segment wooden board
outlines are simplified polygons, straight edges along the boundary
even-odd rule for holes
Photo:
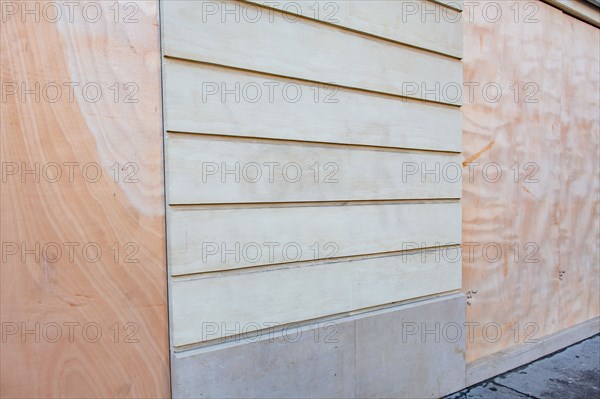
[[[434,104],[324,85],[312,84],[296,80],[275,78],[258,74],[205,65],[166,59],[164,67],[165,83],[165,107],[167,131],[202,133],[351,144],[424,149],[461,152],[461,110],[451,106]]]
[[[463,135],[465,162],[479,162],[473,181],[467,178],[469,168],[465,166],[463,178],[463,240],[480,244],[472,259],[463,256],[463,290],[468,294],[467,322],[480,323],[476,334],[467,341],[467,361],[472,361],[511,347],[549,335],[570,324],[598,314],[598,265],[600,261],[596,244],[598,211],[598,112],[597,86],[598,56],[598,33],[582,27],[582,23],[543,3],[538,2],[537,23],[515,23],[513,18],[504,18],[493,26],[478,13],[472,16],[474,23],[465,22],[465,82],[497,82],[504,90],[504,96],[496,104],[480,99],[464,106]],[[493,162],[502,167],[503,178],[495,183],[486,182],[483,175],[483,167]],[[502,247],[502,255],[498,260],[493,248],[485,257],[482,249],[485,244]],[[501,327],[501,337],[496,337],[496,327],[491,326],[486,336],[482,329],[489,322]],[[517,83],[521,86],[519,101],[515,100],[513,87]],[[502,3],[503,15],[511,15],[510,3]],[[527,83],[533,84],[528,91],[522,90]],[[571,23],[580,27],[575,35]],[[526,94],[534,102],[524,102]],[[472,20],[467,14],[464,21]]]
[[[600,166],[599,162],[600,146],[600,117],[598,113],[600,106],[599,90],[600,86],[600,55],[597,50],[600,46],[600,34],[598,29],[567,16],[563,16],[563,42],[560,150],[562,167],[560,174],[561,189],[559,198],[560,212],[559,232],[560,246],[560,269],[561,273],[559,295],[559,328],[565,329],[600,315],[600,249],[598,244],[600,236]]]
[[[541,0],[543,1],[562,10],[562,11],[598,28],[600,25],[600,9],[597,5],[591,4],[591,2],[587,0]]]
[[[301,267],[274,270],[270,272],[250,272],[227,276],[173,281],[171,285],[173,300],[172,320],[174,345],[179,346],[207,340],[221,338],[238,333],[271,328],[275,326],[407,299],[460,288],[460,261],[451,262],[449,257],[430,254],[418,254],[381,257],[331,263],[316,263]],[[452,252],[455,257],[461,251],[457,246]]]
[[[0,38],[2,92],[0,147],[2,178],[0,185],[0,232],[3,258],[0,269],[0,314],[3,335],[0,344],[0,396],[10,398],[70,397],[74,398],[113,397],[134,398],[169,397],[169,358],[162,152],[158,10],[156,1],[118,3],[119,23],[114,22],[114,2],[90,2],[88,20],[82,18],[82,4],[75,5],[71,23],[63,3],[35,3],[39,10],[46,9],[49,14],[27,15],[23,22],[25,3],[15,2],[16,14],[3,14]],[[65,14],[57,22],[46,19],[57,4]],[[123,23],[127,15],[138,22]],[[102,17],[95,21],[94,12],[100,10]],[[73,97],[69,100],[69,83],[73,89]]]
[[[196,209],[171,207],[169,213],[170,268],[172,275],[186,274],[307,260],[377,253],[460,243],[460,203],[456,202],[440,203],[410,203],[363,205],[352,205],[288,206],[271,208],[259,207],[225,209],[205,208]]]
[[[462,68],[459,60],[342,30],[336,27],[304,19],[292,22],[288,20],[278,11],[273,11],[272,16],[263,16],[255,20],[245,17],[237,18],[224,12],[226,8],[235,9],[237,3],[209,1],[209,5],[215,5],[222,11],[213,16],[206,12],[207,1],[166,1],[163,6],[164,54],[168,56],[239,68],[314,81],[447,103],[460,104],[461,100]],[[250,10],[251,15],[258,15],[256,10]],[[211,38],[204,41],[198,38]]]
[[[442,91],[462,86],[462,69],[456,51],[460,50],[459,25],[415,23],[399,26],[399,3],[390,2],[355,4],[340,2],[345,21],[338,25],[314,18],[304,18],[244,2],[171,1],[163,3],[164,52],[168,207],[167,221],[172,315],[171,326],[173,351],[190,350],[189,346],[210,339],[202,336],[206,323],[216,323],[227,336],[263,328],[255,325],[264,321],[282,324],[329,316],[459,289],[460,266],[422,256],[425,249],[442,246],[458,253],[461,236],[460,182],[452,175],[435,182],[436,172],[421,175],[425,168],[430,171],[456,161],[461,148],[459,99],[442,98]],[[271,163],[298,164],[304,175],[313,173],[312,180],[290,183],[291,169],[283,176],[258,182],[245,165]],[[402,167],[407,161],[419,164],[419,173],[403,182]],[[313,181],[316,162],[335,184]],[[399,263],[400,254],[419,247],[409,266]],[[433,45],[441,45],[432,51],[449,51],[451,56],[413,47]],[[240,178],[214,170],[215,163],[221,171],[240,169]],[[424,88],[435,91],[421,102]],[[444,31],[448,41],[435,40]],[[253,21],[257,11],[266,17]],[[283,166],[275,166],[274,173],[283,172]],[[402,37],[412,43],[399,43]]]
[[[310,2],[250,0],[254,3],[274,8],[301,16],[340,26],[417,47],[453,56],[458,58],[462,57],[462,23],[459,23],[461,17],[460,12],[434,2],[422,0],[397,0],[392,2],[384,0],[335,1],[321,0]]]
[[[461,198],[462,167],[460,155],[419,152],[360,149],[339,146],[311,145],[273,141],[235,140],[195,135],[170,134],[168,141],[169,204],[242,203],[406,199]]]
[[[464,0],[431,0],[434,2],[439,4],[444,5],[451,9],[457,10],[458,11],[462,11],[464,7]]]

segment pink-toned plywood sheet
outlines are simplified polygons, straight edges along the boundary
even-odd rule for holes
[[[502,6],[502,17],[497,23],[483,17],[481,10],[466,10],[464,48],[464,81],[479,84],[472,101],[466,101],[463,110],[463,140],[465,164],[463,178],[463,241],[474,248],[471,254],[467,246],[463,252],[463,289],[468,295],[467,322],[475,323],[467,342],[467,361],[472,361],[513,346],[529,342],[598,315],[598,145],[598,33],[592,28],[543,3],[536,3],[537,11],[528,24],[514,14],[515,2],[495,2]],[[481,89],[486,85],[501,87],[502,95],[498,102],[496,92],[489,88],[486,101]],[[503,176],[498,180],[496,173],[500,167]]]
[[[561,176],[559,237],[560,241],[560,262],[561,276],[559,295],[559,324],[562,329],[590,319],[600,314],[600,147],[600,30],[571,17],[565,15],[563,19],[563,33],[562,95],[560,163]]]
[[[18,397],[119,397],[140,398],[169,396],[169,356],[166,283],[158,9],[157,1],[131,2],[72,2],[72,15],[62,2],[11,2],[17,9],[3,14],[1,29],[1,74],[2,86],[0,153],[3,169],[0,198],[2,251],[0,305],[2,327],[1,358],[1,397]],[[34,11],[37,3],[39,16],[23,14],[22,6]],[[56,19],[56,4],[63,14]],[[34,91],[24,95],[23,89]]]

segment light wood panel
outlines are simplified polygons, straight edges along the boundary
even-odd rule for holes
[[[419,247],[428,247],[460,243],[460,202],[422,204],[411,203],[364,205],[297,206],[270,208],[199,209],[171,208],[169,214],[170,267],[172,275],[232,269],[269,264],[394,251]]]
[[[164,68],[166,125],[168,130],[182,132],[205,133],[325,142],[425,149],[461,152],[461,116],[460,109],[450,106],[400,99],[394,97],[301,82],[296,80],[282,79],[224,68],[166,59]]]
[[[163,3],[163,37],[168,193],[168,236],[172,319],[172,343],[175,351],[223,335],[230,335],[455,290],[460,287],[459,245],[461,238],[460,182],[454,172],[461,146],[460,98],[447,96],[462,87],[460,24],[421,22],[416,18],[400,27],[402,4],[395,2],[364,3],[338,2],[341,21],[337,27],[320,17],[303,18],[247,2],[169,1]],[[453,262],[432,254],[399,252],[441,246],[441,253],[454,253]],[[430,2],[417,2],[418,6],[428,5],[457,17],[460,13]],[[203,328],[219,328],[218,336],[203,337]]]
[[[332,146],[281,143],[276,141],[259,141],[220,139],[209,136],[171,134],[168,141],[169,204],[242,203],[406,199],[461,198],[462,169],[460,155],[401,151],[381,151]]]
[[[310,2],[250,0],[252,2],[328,23],[363,32],[418,47],[460,58],[462,54],[462,27],[460,12],[434,2],[418,0],[398,0],[394,1],[376,0],[341,1],[319,0]]]
[[[447,7],[458,11],[462,11],[464,7],[464,0],[432,0],[433,2],[441,4],[447,6]]]
[[[600,27],[600,8],[596,5],[591,4],[588,0],[541,0],[560,9],[566,13],[584,21],[596,27]]]
[[[0,269],[0,314],[2,329],[0,348],[1,398],[69,397],[74,398],[164,398],[170,395],[162,150],[160,83],[160,58],[157,1],[142,1],[117,4],[121,18],[114,23],[114,2],[90,2],[88,21],[81,16],[82,4],[75,5],[71,22],[62,3],[45,8],[50,2],[14,2],[17,14],[3,13],[0,38],[2,92],[0,148],[3,175],[0,185],[0,232],[3,258]],[[21,19],[24,7],[32,11],[34,5],[50,14],[58,6],[65,14],[56,22],[31,14]],[[125,16],[137,19],[137,23],[123,23]],[[93,23],[95,9],[103,16]],[[74,89],[69,99],[69,84]]]
[[[303,19],[289,22],[279,11],[273,11],[272,17],[263,16],[255,20],[245,17],[236,18],[222,11],[227,8],[234,9],[237,2],[209,2],[222,10],[215,15],[206,13],[207,1],[166,1],[163,6],[164,55],[270,73],[285,76],[418,98],[425,98],[435,101],[460,104],[460,98],[454,94],[460,93],[462,81],[462,70],[460,61],[443,56],[342,30],[338,28]],[[258,15],[256,10],[249,10],[250,15]],[[430,95],[426,90],[434,90]]]
[[[179,346],[227,336],[309,319],[436,293],[454,290],[460,288],[460,261],[449,261],[459,254],[460,248],[454,248],[451,255],[440,256],[433,253],[419,253],[331,263],[317,263],[306,266],[274,270],[270,272],[253,272],[221,277],[203,278],[172,282],[173,309],[172,320],[174,345]]]
[[[463,256],[464,291],[470,296],[466,321],[484,324],[494,322],[501,326],[503,332],[496,343],[492,332],[486,337],[481,330],[467,344],[467,360],[472,361],[522,343],[525,339],[534,340],[553,333],[570,324],[598,314],[598,250],[591,237],[597,237],[598,199],[598,99],[597,95],[598,33],[552,7],[538,1],[537,23],[516,23],[510,18],[504,18],[492,27],[478,12],[473,17],[473,23],[465,22],[465,82],[498,82],[506,94],[495,104],[480,99],[463,107],[464,121],[465,162],[479,162],[473,181],[465,177],[469,174],[467,166],[463,176],[463,241],[480,243],[471,262]],[[503,179],[490,184],[483,178],[482,167],[493,162],[502,167]],[[529,81],[538,92],[530,99],[537,101],[525,103],[523,89],[517,102],[511,89],[517,82],[522,89]],[[485,259],[482,246],[488,243],[500,245],[503,252],[499,261],[492,261],[494,254]],[[500,4],[504,15],[510,15],[509,2]]]
[[[559,295],[559,325],[562,330],[600,315],[600,249],[599,245],[600,231],[600,163],[599,159],[600,149],[600,80],[600,33],[598,29],[567,16],[563,16],[563,56],[562,60],[560,153],[561,159],[560,177],[561,187],[559,199],[560,211],[559,233],[560,245],[560,269],[561,273]]]

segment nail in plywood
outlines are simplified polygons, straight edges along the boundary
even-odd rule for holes
[[[559,297],[559,328],[565,329],[600,315],[600,249],[599,245],[600,229],[600,164],[598,159],[600,152],[600,99],[599,95],[600,83],[600,33],[598,29],[567,16],[563,16],[562,26],[563,40],[561,107],[560,155],[561,159],[560,178],[561,187],[559,199],[560,212],[559,231],[560,244]]]
[[[465,80],[475,82],[495,82],[503,88],[504,94],[499,102],[487,102],[481,98],[463,107],[465,156],[469,162],[477,162],[474,180],[464,179],[463,242],[480,243],[471,261],[465,255],[463,266],[464,290],[471,296],[467,310],[467,321],[480,324],[495,323],[502,329],[496,343],[494,335],[484,335],[481,329],[467,344],[467,360],[472,361],[531,340],[537,339],[599,314],[598,282],[600,257],[597,244],[599,195],[598,150],[599,125],[598,114],[598,30],[572,18],[545,4],[538,2],[537,23],[515,23],[512,18],[503,18],[492,28],[480,13],[464,17],[471,22],[465,24]],[[484,177],[482,168],[493,163],[502,167],[503,178],[495,183],[494,173]],[[502,249],[498,258],[492,249],[487,255],[481,250],[486,243]],[[503,15],[511,15],[510,3],[501,3]],[[519,98],[515,100],[515,87],[519,88]]]

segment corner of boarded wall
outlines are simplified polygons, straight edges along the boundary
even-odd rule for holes
[[[469,256],[463,251],[463,291],[468,295],[467,322],[478,323],[478,332],[467,343],[467,362],[483,361],[501,353],[530,352],[542,356],[549,353],[532,349],[537,345],[568,333],[576,340],[586,338],[576,331],[597,333],[597,327],[590,330],[587,326],[599,317],[600,252],[598,247],[600,192],[598,156],[600,131],[599,106],[600,33],[597,28],[543,2],[517,3],[499,3],[503,18],[495,23],[470,9],[464,27],[464,65],[465,81],[500,86],[504,93],[486,100],[481,93],[463,106],[463,141],[465,162],[472,165],[471,174],[467,165],[463,177],[463,241],[479,247]],[[574,342],[560,338],[563,346]],[[483,331],[485,325],[490,325],[487,336]],[[515,14],[516,8],[528,13]],[[521,362],[535,360],[524,357]]]
[[[460,243],[461,239],[461,113],[458,99],[428,94],[426,88],[462,83],[462,27],[459,9],[439,3],[416,1],[421,10],[432,7],[453,17],[454,23],[421,22],[420,15],[402,23],[402,2],[366,2],[280,3],[220,1],[214,2],[167,1],[162,3],[167,209],[173,396],[193,397],[438,397],[464,387],[465,368],[464,335],[465,296],[457,292],[461,287]],[[439,178],[443,170],[456,179]]]

